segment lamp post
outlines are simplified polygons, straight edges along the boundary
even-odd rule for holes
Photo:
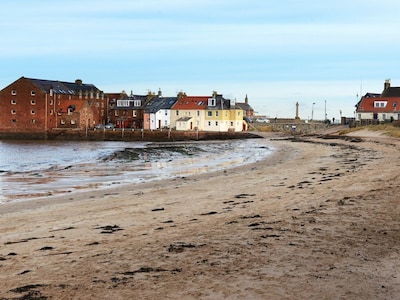
[[[325,99],[325,123],[327,120],[327,116],[326,109],[326,105],[327,101]]]
[[[312,103],[312,110],[311,117],[311,121],[313,121],[313,119],[314,107],[315,103]]]

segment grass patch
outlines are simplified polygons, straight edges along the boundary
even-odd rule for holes
[[[365,130],[378,131],[382,132],[383,134],[391,137],[400,138],[400,128],[399,123],[384,123],[386,124],[373,125],[363,126],[341,130],[338,135],[343,135],[361,130]]]

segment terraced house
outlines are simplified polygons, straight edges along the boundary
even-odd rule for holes
[[[176,130],[191,130],[224,132],[229,131],[244,131],[243,110],[235,105],[231,100],[223,98],[223,96],[214,92],[212,96],[188,96],[184,94],[178,95],[178,101],[172,106],[171,124],[175,124]]]
[[[104,122],[106,115],[106,102],[107,100],[102,91],[92,84],[85,84],[79,79],[74,82],[68,82],[53,80],[47,80],[21,77],[0,91],[0,132],[20,133],[45,132],[50,130],[65,129],[84,129],[93,128],[95,124]]]
[[[205,121],[206,123],[204,127],[206,131],[217,131],[221,132],[232,131],[240,131],[245,130],[245,124],[243,120],[243,110],[235,105],[235,104],[232,100],[223,98],[223,95],[217,95],[215,92],[212,97],[208,99],[208,104],[206,110],[206,116]]]

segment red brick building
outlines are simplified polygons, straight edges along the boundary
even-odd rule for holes
[[[65,82],[49,80],[36,79],[21,77],[0,91],[0,132],[46,132],[59,129],[81,129],[92,128],[96,123],[104,124],[107,117],[107,100],[103,92],[92,84],[84,84],[81,79],[74,82]]]

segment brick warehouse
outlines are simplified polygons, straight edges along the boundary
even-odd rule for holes
[[[107,100],[104,93],[92,84],[85,84],[79,79],[74,82],[64,82],[60,81],[36,79],[21,77],[0,91],[0,132],[19,133],[24,133],[45,132],[62,129],[82,129],[93,128],[95,124],[104,123],[107,117]]]

